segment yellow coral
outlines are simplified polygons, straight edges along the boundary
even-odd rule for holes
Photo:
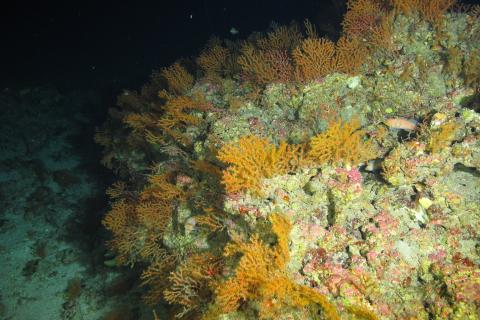
[[[139,204],[136,208],[136,212],[140,223],[145,226],[148,226],[148,228],[154,229],[159,232],[163,232],[169,224],[172,210],[174,209],[171,203],[163,200],[164,201],[145,201]]]
[[[149,286],[149,290],[143,297],[146,303],[150,305],[155,305],[164,298],[164,291],[168,284],[167,277],[179,260],[177,256],[170,253],[165,248],[157,248],[157,258],[141,274],[142,285]]]
[[[94,137],[94,141],[98,144],[104,147],[108,147],[108,146],[112,145],[112,137],[104,130],[97,129],[95,134]]]
[[[174,119],[179,123],[190,125],[198,125],[200,120],[199,118],[187,113],[187,112],[195,109],[200,110],[206,110],[208,107],[205,101],[200,101],[201,97],[196,97],[197,99],[191,97],[183,96],[179,96],[177,97],[172,97],[168,99],[164,107],[166,114],[170,117]]]
[[[427,151],[434,153],[439,152],[443,148],[449,145],[453,140],[455,134],[455,130],[458,129],[458,124],[451,122],[444,124],[437,130],[431,133],[427,146]]]
[[[374,157],[374,153],[370,143],[363,141],[364,132],[360,127],[360,123],[358,119],[354,119],[349,122],[337,121],[330,123],[326,131],[315,136],[310,141],[310,149],[307,156],[313,161],[319,164],[338,162],[342,162],[354,165],[370,159]]]
[[[193,77],[181,64],[177,62],[167,68],[164,68],[161,73],[162,75],[167,81],[170,92],[174,94],[183,94],[190,90],[193,85],[194,81]]]
[[[106,215],[102,221],[103,226],[112,233],[112,240],[109,241],[109,245],[117,254],[116,259],[118,263],[134,265],[135,260],[133,255],[137,249],[136,246],[138,234],[136,228],[136,210],[135,203],[133,203],[124,199],[119,199],[113,203],[111,210]]]
[[[379,47],[387,48],[390,45],[392,20],[393,16],[390,16],[383,10],[384,6],[381,1],[375,0],[348,0],[347,5],[348,9],[344,17],[342,24],[345,35],[350,39],[359,39],[362,43],[370,48],[375,49]]]
[[[370,310],[364,306],[358,305],[352,305],[350,306],[346,306],[346,310],[350,313],[355,315],[357,317],[362,319],[371,320],[379,320],[378,316]]]
[[[143,190],[140,196],[143,199],[155,198],[155,199],[169,202],[174,199],[181,199],[185,198],[185,193],[175,185],[169,182],[169,178],[170,178],[168,174],[162,174],[158,175],[151,175],[149,178],[149,183],[148,187]]]
[[[126,192],[127,186],[125,182],[121,181],[116,181],[106,190],[106,194],[112,199],[118,199],[122,197]]]
[[[273,214],[269,217],[272,224],[272,230],[277,237],[277,243],[275,255],[275,263],[278,268],[284,269],[290,259],[290,256],[288,244],[289,240],[289,236],[292,226],[290,222],[284,215],[277,214]]]
[[[135,206],[125,200],[121,199],[113,203],[112,207],[105,217],[102,222],[106,229],[111,231],[114,235],[121,234],[124,229],[128,227],[128,225],[131,220],[132,215],[135,209]]]
[[[223,214],[223,213],[216,209],[212,207],[208,207],[208,208],[203,209],[204,213],[203,215],[196,216],[196,220],[199,225],[202,225],[209,229],[211,232],[215,232],[219,230],[225,229],[225,225],[221,216],[219,215]]]
[[[186,96],[174,96],[162,91],[160,95],[167,100],[163,107],[164,111],[164,115],[156,122],[156,126],[162,130],[165,135],[170,137],[184,145],[190,145],[190,140],[183,132],[187,126],[198,126],[201,122],[201,115],[191,113],[193,110],[202,111],[208,110],[210,106],[203,96],[199,95],[196,95],[192,97]],[[151,142],[159,140],[150,132],[147,136]]]
[[[135,131],[142,131],[148,126],[154,124],[153,116],[147,113],[130,113],[124,117],[123,122],[133,129]]]
[[[277,67],[276,61],[272,60],[267,51],[257,49],[251,44],[245,44],[241,51],[241,55],[238,59],[238,63],[240,66],[244,75],[250,80],[262,85],[278,81],[278,76]]]
[[[300,41],[302,36],[297,25],[293,24],[289,26],[280,26],[274,30],[268,33],[266,37],[259,39],[257,45],[263,50],[270,50],[289,51],[293,48],[297,46]]]
[[[145,228],[154,232],[161,234],[169,224],[174,206],[173,201],[185,199],[186,195],[184,192],[175,185],[169,182],[169,177],[166,173],[159,175],[152,175],[149,179],[149,185],[140,194],[141,202],[136,207],[136,218],[139,224]]]
[[[273,231],[277,237],[277,245],[272,248],[264,244],[257,236],[253,236],[248,244],[237,240],[226,246],[224,253],[227,257],[239,253],[243,254],[235,270],[235,276],[218,286],[216,292],[216,304],[218,309],[225,313],[235,311],[239,306],[240,301],[253,300],[259,301],[259,319],[270,319],[281,314],[285,308],[302,308],[312,304],[320,305],[327,319],[340,320],[335,308],[327,298],[315,290],[305,286],[297,284],[288,277],[286,271],[286,266],[289,260],[288,242],[291,225],[287,218],[279,214],[275,213],[270,216]]]
[[[436,25],[437,25],[442,21],[443,17],[447,10],[455,4],[456,0],[392,0],[392,3],[395,10],[402,13],[406,15],[410,15],[416,12],[420,13],[424,19]]]
[[[318,33],[315,26],[310,20],[306,19],[304,21],[305,32],[308,38],[318,38]]]
[[[205,295],[201,296],[208,290],[209,283],[212,279],[214,275],[218,272],[221,265],[219,258],[209,254],[196,254],[191,256],[180,264],[175,271],[171,272],[168,277],[168,286],[164,291],[164,299],[171,304],[176,304],[182,306],[182,310],[174,317],[180,318],[191,312],[206,303]]]
[[[348,9],[342,21],[343,31],[350,37],[363,37],[376,27],[379,15],[382,11],[380,1],[370,0],[348,0],[347,5]]]
[[[477,49],[470,53],[469,58],[465,60],[464,67],[464,80],[466,85],[476,90],[476,92],[480,93],[480,49]],[[480,16],[480,5],[479,7],[479,18]]]
[[[335,45],[332,41],[324,38],[308,38],[303,40],[299,46],[294,49],[292,54],[295,62],[297,79],[309,81],[326,75],[336,70]]]
[[[200,67],[205,73],[205,78],[210,81],[219,82],[226,69],[226,66],[229,60],[230,54],[229,50],[221,45],[219,40],[213,40],[211,45],[204,49],[200,55],[197,59],[197,63]]]
[[[230,143],[225,145],[219,150],[218,159],[230,165],[223,173],[223,177],[222,181],[225,186],[227,191],[232,193],[242,191],[249,190],[255,193],[260,192],[262,179],[272,177],[276,175],[286,174],[289,170],[293,170],[303,161],[303,154],[301,146],[290,145],[283,142],[277,148],[266,139],[253,136],[244,136],[236,143]]]
[[[362,65],[368,53],[367,49],[362,43],[360,39],[356,38],[349,38],[342,36],[344,37],[340,37],[336,44],[336,67],[339,72],[350,74],[356,73]]]
[[[155,261],[158,256],[163,233],[165,229],[170,222],[174,206],[174,201],[179,201],[185,199],[186,194],[175,185],[170,183],[168,174],[152,175],[149,179],[149,184],[139,195],[139,201],[122,197],[125,192],[125,188],[124,184],[115,184],[109,192],[112,196],[117,197],[110,210],[102,221],[104,225],[113,235],[113,239],[110,243],[111,247],[117,252],[117,259],[123,263],[134,264],[138,257],[148,261]]]
[[[221,169],[217,166],[205,160],[192,160],[191,162],[192,168],[200,172],[206,173],[211,175],[215,177],[221,177],[222,173]]]

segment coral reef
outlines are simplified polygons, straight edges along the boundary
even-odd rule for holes
[[[228,144],[224,145],[218,152],[217,158],[226,163],[230,164],[229,168],[224,171],[222,181],[225,186],[226,191],[232,193],[248,190],[259,193],[260,189],[261,179],[270,178],[276,175],[282,175],[295,170],[302,162],[304,157],[301,146],[293,146],[285,143],[281,143],[278,148],[268,142],[268,140],[259,138],[255,136],[247,136],[241,138],[238,143]]]
[[[172,304],[171,318],[200,319],[478,319],[480,308],[480,254],[479,249],[480,209],[480,148],[479,79],[480,8],[456,5],[450,0],[397,1],[351,0],[344,18],[342,35],[336,42],[319,37],[312,22],[275,27],[264,33],[255,33],[242,43],[212,39],[196,60],[197,73],[179,62],[156,73],[140,93],[128,92],[118,98],[119,105],[95,138],[105,149],[104,163],[118,173],[123,182],[118,182],[108,190],[113,206],[103,223],[112,234],[110,245],[118,264],[138,265],[143,271],[142,278],[146,288],[145,299],[154,308],[163,303]]]

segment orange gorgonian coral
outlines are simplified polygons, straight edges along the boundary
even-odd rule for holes
[[[194,254],[184,261],[173,271],[168,275],[168,287],[163,291],[165,300],[169,303],[181,306],[181,311],[174,316],[177,318],[182,318],[187,314],[198,309],[202,306],[208,303],[210,283],[214,277],[219,272],[222,265],[220,257],[216,257],[210,253]]]
[[[284,174],[300,165],[303,160],[303,150],[301,146],[289,145],[283,141],[277,148],[266,139],[253,136],[246,136],[241,138],[237,143],[230,143],[225,145],[219,150],[218,159],[228,164],[228,168],[224,170],[222,181],[227,191],[232,193],[242,191],[249,190],[255,193],[260,193],[262,179]]]
[[[245,78],[261,85],[288,80],[290,77],[284,75],[291,69],[290,61],[288,56],[280,51],[261,50],[256,48],[251,44],[247,44],[242,49],[242,54],[238,59],[238,63],[241,67],[242,73]],[[279,77],[279,68],[282,69],[280,73],[282,78]]]
[[[169,182],[169,177],[165,174],[161,175],[152,175],[149,179],[149,184],[138,196],[132,195],[125,197],[121,196],[125,191],[125,185],[114,185],[110,192],[116,201],[112,205],[111,209],[102,221],[107,230],[111,231],[113,238],[110,243],[111,248],[117,252],[117,260],[122,263],[132,265],[137,261],[139,257],[144,261],[156,261],[160,252],[161,248],[160,244],[163,233],[170,222],[171,218],[176,202],[184,200],[187,195],[175,185]]]
[[[353,74],[359,71],[367,56],[368,51],[364,44],[358,38],[354,38],[340,37],[336,44],[336,67],[338,71],[349,74]]]
[[[335,48],[335,44],[330,40],[323,38],[307,38],[296,48],[294,49],[292,54],[295,62],[297,79],[306,81],[313,80],[331,73],[336,69]]]
[[[365,46],[374,49],[378,47],[387,48],[390,46],[392,18],[384,9],[384,5],[381,1],[375,0],[349,0],[347,4],[348,9],[344,17],[342,24],[344,33],[347,37],[352,39],[357,38],[362,41]]]
[[[289,51],[298,45],[302,38],[302,35],[297,25],[292,23],[290,26],[280,26],[266,35],[266,37],[259,39],[257,42],[258,47],[266,51],[268,50]]]
[[[424,19],[432,23],[432,24],[437,25],[442,21],[443,17],[447,10],[455,4],[456,0],[392,0],[392,3],[395,10],[402,13],[406,15],[410,15],[415,12],[420,13]]]
[[[337,121],[330,122],[329,126],[327,130],[313,137],[310,141],[310,149],[308,152],[307,157],[316,163],[321,164],[325,163],[342,162],[354,165],[372,158],[374,153],[371,144],[363,140],[365,131],[361,129],[359,119],[354,119],[349,122]]]
[[[154,119],[152,115],[148,113],[129,113],[123,118],[123,122],[131,128],[135,132],[143,132],[148,126],[152,126],[154,123]]]
[[[382,12],[382,8],[379,1],[371,0],[348,0],[347,5],[348,9],[345,15],[342,23],[343,31],[347,36],[352,38],[359,37],[363,37],[373,30],[377,25],[379,16]]]
[[[311,81],[327,75],[334,72],[351,73],[357,72],[366,58],[368,51],[364,44],[358,38],[349,38],[342,36],[336,44],[329,40],[324,38],[306,38],[293,52],[296,70],[295,70],[297,79],[303,81]]]
[[[227,68],[227,64],[230,57],[230,53],[228,49],[224,47],[220,44],[220,40],[212,40],[213,43],[208,47],[202,51],[200,55],[197,59],[197,63],[204,72],[205,74],[205,78],[210,81],[216,82],[220,81]]]
[[[161,72],[162,75],[167,81],[169,91],[174,94],[185,94],[188,90],[192,88],[194,81],[193,77],[181,64],[177,62],[167,68],[164,68]]]
[[[187,126],[198,126],[201,122],[201,115],[199,112],[207,110],[210,108],[210,104],[205,100],[203,96],[197,95],[191,96],[178,96],[170,95],[164,91],[159,94],[167,100],[163,107],[164,113],[162,117],[156,121],[156,127],[161,129],[164,137],[168,137],[181,144],[188,145],[191,143],[190,139],[184,133]],[[153,143],[157,141],[163,142],[167,141],[162,136],[151,131],[147,131],[147,140]],[[194,111],[198,111],[195,115]]]
[[[235,275],[224,283],[220,283],[216,290],[216,299],[215,303],[220,313],[227,313],[237,310],[241,301],[257,301],[259,306],[259,319],[270,319],[281,315],[284,308],[295,307],[303,308],[312,304],[319,304],[327,319],[340,320],[335,308],[324,295],[307,286],[297,284],[288,277],[286,271],[286,266],[290,258],[288,244],[289,236],[292,226],[286,217],[274,212],[270,217],[272,225],[272,230],[277,237],[277,244],[273,247],[268,246],[257,236],[253,236],[248,243],[237,240],[225,247],[224,255],[230,257],[239,253],[243,254],[235,270]]]
[[[436,131],[431,132],[427,145],[427,151],[434,153],[438,153],[444,148],[450,145],[453,140],[455,135],[455,131],[459,128],[458,124],[454,123],[445,123],[439,127]]]

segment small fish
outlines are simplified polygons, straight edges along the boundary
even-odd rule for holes
[[[231,33],[229,34],[235,35],[239,34],[239,30],[234,27],[232,27],[229,32]]]
[[[400,129],[409,131],[413,131],[417,128],[418,124],[417,120],[399,117],[397,118],[390,118],[383,122],[390,128],[395,129]]]
[[[382,159],[374,159],[366,162],[365,165],[364,170],[369,172],[373,172],[378,171],[381,169],[382,165]]]

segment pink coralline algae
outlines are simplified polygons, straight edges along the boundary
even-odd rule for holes
[[[456,300],[471,303],[480,303],[480,269],[475,266],[469,266],[454,264],[450,264],[448,265],[440,266],[440,272],[449,290],[454,296]]]
[[[346,169],[339,167],[335,169],[336,176],[335,179],[330,179],[327,184],[332,188],[338,189],[343,192],[347,192],[360,193],[362,190],[362,185],[363,179],[360,172],[357,168]]]
[[[440,263],[444,263],[446,259],[447,255],[447,254],[446,250],[442,249],[440,249],[428,255],[429,260],[432,262]]]
[[[329,292],[335,296],[354,297],[358,297],[363,296],[366,291],[366,287],[364,282],[362,279],[368,278],[368,274],[364,271],[359,269],[353,270],[346,269],[339,264],[331,262],[327,262],[321,266],[321,273],[325,275],[324,278],[323,285],[327,288]]]
[[[300,230],[301,234],[305,239],[308,242],[316,241],[324,236],[326,232],[323,227],[315,223],[302,223],[300,226]]]
[[[397,229],[399,225],[399,221],[392,216],[388,211],[381,211],[378,215],[373,218],[373,219],[378,226],[378,228],[382,231],[386,231],[393,230]]]
[[[382,211],[373,218],[374,224],[368,225],[366,230],[373,234],[382,234],[388,236],[396,233],[399,225],[399,221],[392,216],[388,211]]]

